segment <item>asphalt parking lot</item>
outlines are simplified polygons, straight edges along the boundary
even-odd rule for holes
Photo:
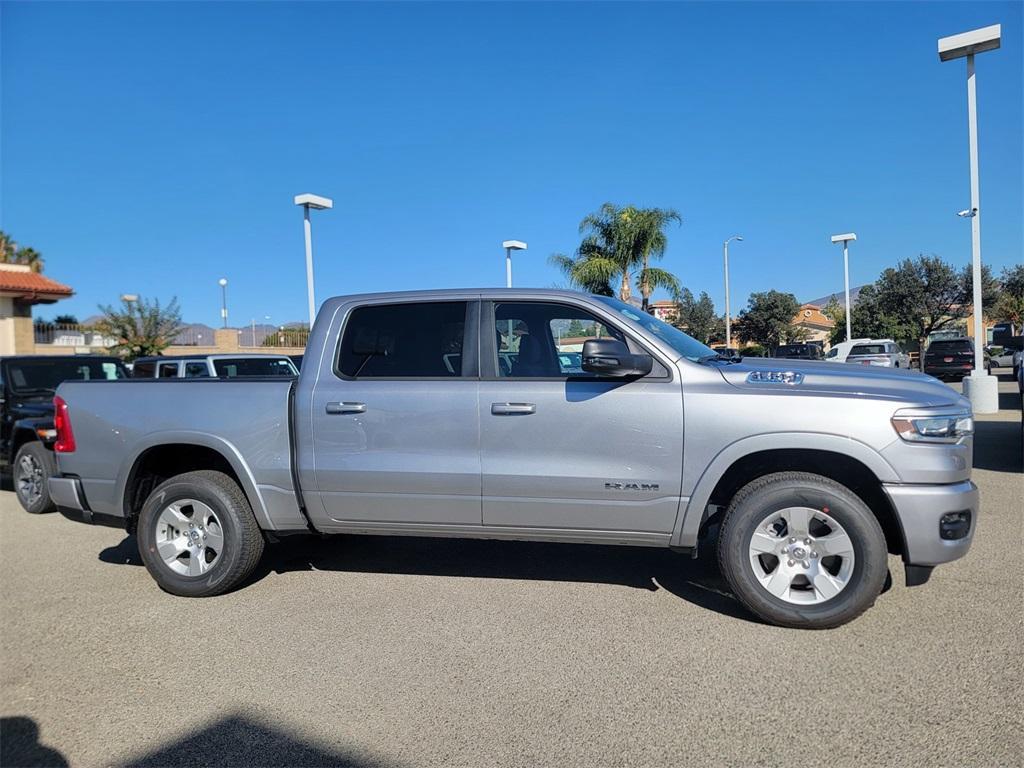
[[[780,629],[758,623],[730,597],[712,562],[656,550],[489,542],[349,537],[329,540],[293,540],[272,548],[252,584],[211,600],[185,600],[162,593],[141,566],[134,542],[119,530],[76,525],[57,515],[27,516],[9,492],[0,493],[0,700],[2,765],[469,766],[891,765],[1020,766],[1024,752],[1022,476],[1019,399],[1007,376],[999,415],[979,417],[974,477],[982,491],[983,517],[969,557],[936,570],[929,584],[908,590],[897,558],[890,559],[894,583],[867,614],[841,629],[819,632]]]

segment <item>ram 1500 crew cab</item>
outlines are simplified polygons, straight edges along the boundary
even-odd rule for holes
[[[617,300],[565,291],[500,289],[387,293],[333,298],[320,309],[298,380],[163,380],[62,384],[56,398],[58,476],[50,481],[50,495],[66,515],[134,530],[145,565],[162,588],[179,596],[213,596],[241,583],[260,559],[265,542],[293,532],[473,537],[656,546],[697,553],[699,540],[717,530],[717,558],[736,597],[756,615],[783,626],[830,627],[849,621],[873,604],[887,577],[887,551],[901,555],[909,584],[925,582],[933,566],[961,557],[969,548],[979,512],[978,490],[971,482],[973,420],[968,401],[933,378],[915,372],[807,361],[723,358],[677,329]]]

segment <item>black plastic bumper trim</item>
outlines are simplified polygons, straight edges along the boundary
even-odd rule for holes
[[[905,564],[905,570],[906,586],[911,587],[925,584],[930,579],[934,566],[926,566]]]

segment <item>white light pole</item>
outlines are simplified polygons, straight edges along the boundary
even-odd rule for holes
[[[320,210],[333,208],[333,201],[328,198],[306,193],[294,197],[294,203],[304,208],[304,228],[309,320],[310,329],[314,323],[316,309],[314,288],[313,262],[310,213],[310,208]]]
[[[743,242],[743,237],[739,235],[735,235],[726,239],[723,243],[724,278],[725,284],[725,312],[726,340],[725,345],[727,349],[731,347],[731,320],[730,303],[729,280],[729,270],[728,255],[729,243],[733,240],[739,242]]]
[[[228,283],[227,278],[220,278],[218,283],[222,289],[222,304],[221,313],[223,328],[227,328],[228,316],[228,312],[226,302],[226,287]]]
[[[858,240],[855,232],[831,236],[831,241],[833,244],[841,242],[843,246],[844,264],[845,306],[846,328],[846,341],[850,341],[852,337],[851,327],[852,319],[850,292],[848,250],[848,242]]]
[[[513,250],[526,250],[528,245],[524,242],[516,240],[505,240],[502,245],[506,252],[506,287],[512,288],[512,265],[511,254]]]
[[[971,375],[963,380],[963,393],[970,398],[975,413],[994,413],[998,411],[998,379],[989,375],[984,366],[982,308],[982,280],[980,226],[980,208],[976,92],[974,55],[999,48],[1001,43],[1001,24],[991,26],[944,38],[938,39],[938,53],[941,62],[966,57],[971,206],[968,217],[972,225],[973,326],[975,361]]]

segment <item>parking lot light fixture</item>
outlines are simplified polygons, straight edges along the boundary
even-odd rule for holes
[[[228,312],[226,302],[226,287],[228,283],[227,278],[220,278],[218,282],[222,290],[222,304],[221,313],[223,328],[227,328]]]
[[[324,210],[333,208],[333,201],[328,198],[306,193],[294,197],[295,205],[302,206],[304,211],[304,228],[307,284],[309,319],[310,327],[312,327],[315,317],[316,308],[314,286],[312,241],[311,234],[310,209]]]
[[[516,240],[504,240],[502,246],[506,252],[506,287],[512,288],[512,268],[511,253],[515,250],[526,250],[528,245],[524,242]]]
[[[846,328],[846,341],[849,342],[852,338],[852,318],[850,292],[848,255],[848,243],[851,241],[856,241],[857,237],[855,233],[846,233],[832,236],[831,241],[833,244],[841,242],[843,244],[844,268],[845,304]]]
[[[725,345],[727,349],[731,347],[731,322],[730,303],[729,280],[729,265],[728,261],[729,243],[734,240],[738,242],[742,242],[744,238],[739,235],[735,235],[726,239],[723,243],[724,278],[725,284],[725,321],[726,341]]]
[[[963,380],[964,394],[969,396],[975,413],[994,413],[998,411],[998,380],[987,373],[984,362],[984,335],[982,319],[982,272],[980,230],[980,195],[975,67],[975,54],[997,49],[1001,46],[1001,25],[997,24],[938,39],[938,54],[941,62],[966,57],[971,204],[969,211],[959,214],[964,218],[969,218],[972,226],[972,249],[974,365],[971,375]]]

